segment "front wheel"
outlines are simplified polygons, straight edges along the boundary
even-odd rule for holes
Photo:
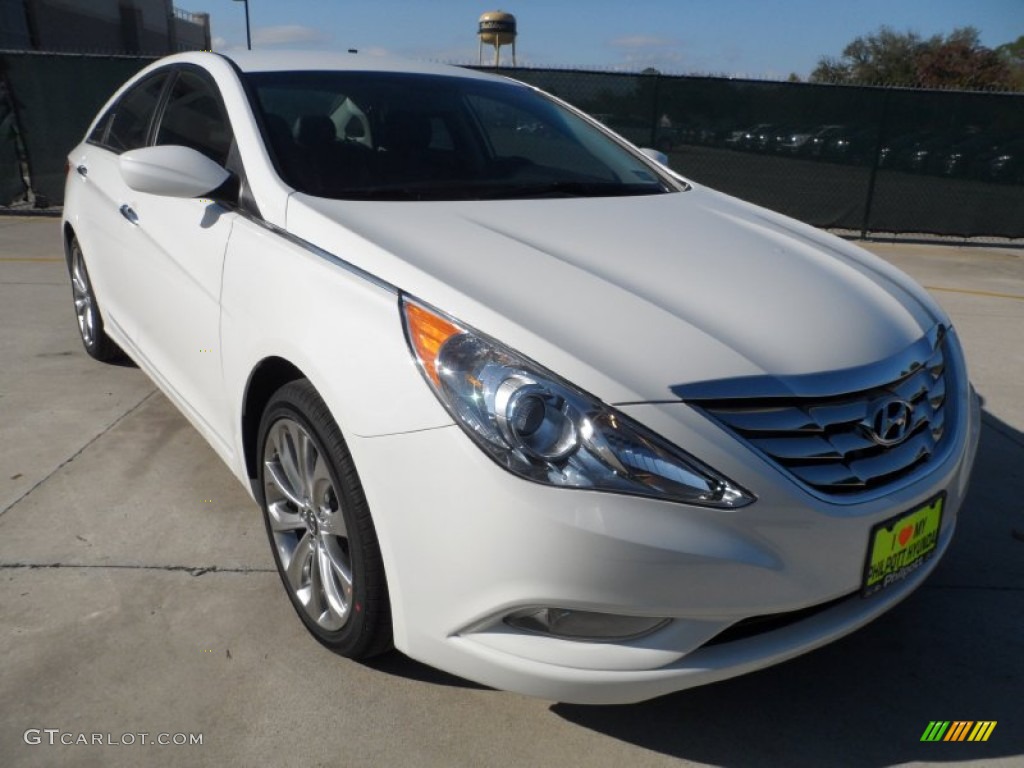
[[[344,440],[321,397],[307,380],[299,380],[285,385],[272,396],[263,415],[259,432],[259,479],[265,523],[278,571],[291,601],[303,623],[320,643],[348,658],[368,658],[391,648],[391,621],[385,576],[375,530],[356,470]]]

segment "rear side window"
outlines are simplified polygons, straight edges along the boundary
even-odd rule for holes
[[[103,115],[94,128],[87,137],[87,141],[93,143],[103,145],[106,143],[106,136],[107,130],[114,112],[113,107]]]
[[[116,152],[121,152],[145,146],[152,117],[157,105],[167,77],[164,71],[144,80],[125,93],[116,104],[105,142],[108,147]]]
[[[232,138],[232,134],[217,91],[214,85],[206,79],[191,71],[182,71],[172,86],[160,123],[156,139],[156,145],[181,145],[197,150],[222,166],[226,164]]]

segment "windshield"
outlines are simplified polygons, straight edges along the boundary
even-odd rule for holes
[[[639,195],[677,191],[681,188],[582,118],[545,96],[519,84],[421,74],[348,72],[277,72],[248,74],[246,78],[262,118],[265,139],[281,178],[300,192],[336,199],[432,200]]]

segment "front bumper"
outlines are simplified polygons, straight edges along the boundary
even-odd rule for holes
[[[927,476],[886,496],[858,504],[835,505],[806,493],[778,470],[682,404],[629,406],[622,409],[759,495],[756,503],[736,511],[711,510],[636,497],[541,486],[513,476],[492,463],[456,426],[349,441],[374,515],[388,576],[397,647],[417,660],[490,686],[573,703],[626,703],[724,679],[786,660],[856,630],[900,601],[923,582],[951,541],[974,457],[980,425],[977,398],[970,394],[971,407],[961,409],[952,449]],[[872,525],[923,503],[942,490],[947,494],[937,554],[904,581],[864,600],[858,594]],[[619,642],[574,641],[512,629],[503,620],[510,612],[530,606],[550,606],[622,615],[672,618],[667,626],[639,639]],[[750,617],[803,611],[783,626],[725,642],[707,643],[725,630]],[[395,467],[408,468],[396,478]]]

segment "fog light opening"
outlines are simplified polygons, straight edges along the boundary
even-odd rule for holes
[[[505,617],[505,623],[515,629],[565,639],[585,641],[621,641],[634,639],[650,634],[671,622],[669,618],[628,616],[550,607],[537,607],[517,611]]]

